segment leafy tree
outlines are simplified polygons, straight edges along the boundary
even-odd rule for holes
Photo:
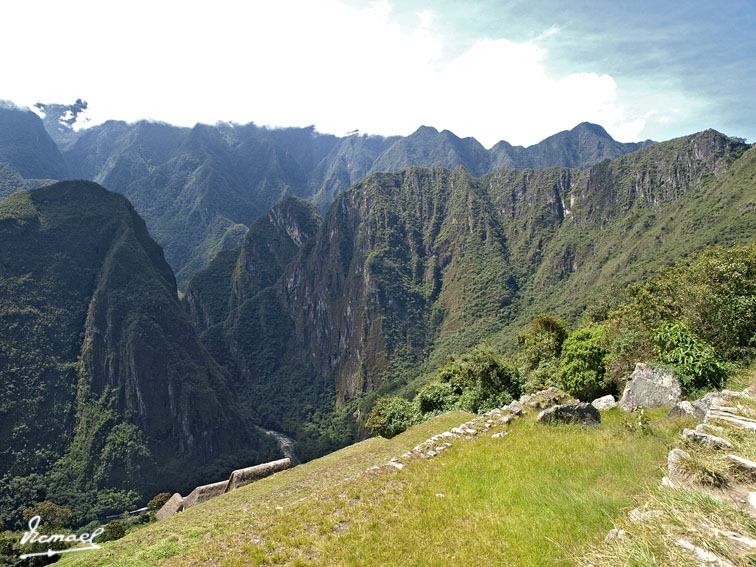
[[[559,358],[562,351],[562,346],[568,334],[564,321],[553,316],[539,313],[531,323],[529,327],[517,336],[517,341],[520,354],[523,359],[526,372],[532,371],[538,368],[541,363],[545,361]]]
[[[423,387],[417,394],[415,398],[415,402],[421,414],[429,414],[438,413],[449,410],[453,407],[458,397],[453,390],[449,383],[445,382],[434,381]]]
[[[381,397],[377,401],[366,421],[366,427],[372,432],[386,438],[391,438],[404,431],[409,427],[419,421],[419,417],[416,409],[414,405],[406,399],[398,397]]]
[[[27,523],[35,516],[40,516],[41,520],[38,531],[59,529],[69,526],[72,518],[72,513],[70,509],[61,507],[49,501],[37,503],[23,511],[23,520]]]
[[[610,392],[611,386],[607,379],[605,365],[608,353],[604,345],[604,329],[601,325],[590,327],[580,327],[571,333],[564,342],[562,357],[562,366],[559,375],[560,385],[565,391],[582,400],[591,400]]]
[[[684,391],[690,393],[697,389],[718,389],[722,387],[727,374],[727,367],[719,361],[714,347],[696,335],[682,322],[664,323],[653,333],[652,338],[655,352],[663,362],[672,365],[680,374],[681,383]]]

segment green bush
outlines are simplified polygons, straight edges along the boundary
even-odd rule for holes
[[[590,327],[580,327],[571,333],[564,342],[559,380],[562,389],[581,400],[588,401],[611,392],[611,384],[607,378],[605,366],[608,353],[604,345],[604,336],[605,330],[601,325]]]
[[[448,384],[452,391],[459,396],[457,408],[476,413],[502,406],[521,394],[523,378],[519,369],[488,343],[483,343],[461,356],[453,356],[448,364],[438,370],[436,381]]]
[[[386,438],[390,438],[404,431],[409,427],[419,421],[419,416],[415,406],[410,402],[403,398],[397,397],[381,397],[377,401],[366,421],[366,427],[373,433]]]
[[[154,518],[154,514],[161,509],[166,502],[171,498],[171,494],[167,492],[163,492],[158,494],[149,501],[147,505],[150,509],[149,517],[150,519]]]
[[[654,350],[661,361],[674,367],[680,375],[681,384],[684,392],[688,394],[700,389],[721,389],[727,374],[727,369],[717,358],[716,349],[696,335],[682,321],[673,323],[663,323],[652,335]]]
[[[97,540],[101,542],[110,541],[122,538],[126,533],[123,523],[119,520],[113,520],[106,525],[102,534]]]
[[[540,362],[537,368],[528,373],[527,376],[524,389],[526,393],[530,394],[552,387],[560,387],[559,376],[560,368],[559,359],[548,359]]]
[[[731,248],[712,248],[690,259],[681,260],[677,265],[663,270],[656,276],[642,283],[627,287],[628,302],[611,311],[607,318],[611,356],[608,366],[610,374],[616,379],[625,377],[637,361],[651,359],[656,351],[653,336],[665,324],[684,323],[690,332],[702,341],[714,348],[715,358],[727,361],[747,360],[756,354],[756,244]],[[699,376],[695,381],[706,380]]]
[[[453,408],[458,398],[449,383],[434,381],[423,387],[417,394],[415,398],[415,402],[420,413],[424,415],[443,412]]]
[[[560,358],[563,344],[568,334],[564,321],[547,314],[539,314],[525,331],[521,332],[517,337],[517,341],[520,355],[523,360],[526,372],[536,370],[543,362]]]

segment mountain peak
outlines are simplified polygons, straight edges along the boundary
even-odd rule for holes
[[[570,132],[581,133],[590,133],[601,137],[608,138],[612,138],[604,128],[600,125],[588,122],[582,122],[573,128]]]

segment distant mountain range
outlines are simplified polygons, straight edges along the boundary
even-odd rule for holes
[[[77,178],[91,180],[128,197],[145,221],[151,234],[165,250],[166,258],[175,271],[179,288],[184,289],[191,276],[207,266],[220,250],[236,247],[242,242],[247,226],[284,198],[292,195],[312,202],[324,213],[340,192],[376,171],[396,171],[412,166],[464,168],[476,177],[503,168],[585,167],[646,147],[651,141],[625,144],[614,141],[601,126],[584,123],[527,148],[500,142],[487,151],[475,138],[460,138],[450,132],[423,126],[406,138],[359,135],[339,137],[317,133],[313,128],[270,129],[249,125],[218,124],[182,128],[159,123],[110,121],[73,136],[43,121],[31,111],[0,107],[0,161],[13,168],[24,180]],[[0,197],[23,184],[2,179],[14,177],[7,171],[0,179]],[[61,144],[62,152],[45,132],[45,124]]]

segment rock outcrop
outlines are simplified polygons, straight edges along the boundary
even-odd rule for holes
[[[612,395],[607,395],[596,399],[591,402],[591,405],[598,410],[603,411],[610,410],[617,406],[617,403]]]
[[[651,366],[644,363],[637,363],[634,371],[629,378],[621,399],[619,405],[624,411],[631,412],[642,406],[645,409],[669,406],[674,406],[680,399],[682,393],[680,383],[673,370]]]
[[[542,411],[537,418],[539,422],[548,424],[553,423],[577,423],[590,426],[601,426],[601,417],[599,411],[592,405],[586,402],[580,402],[582,403],[558,405]]]

